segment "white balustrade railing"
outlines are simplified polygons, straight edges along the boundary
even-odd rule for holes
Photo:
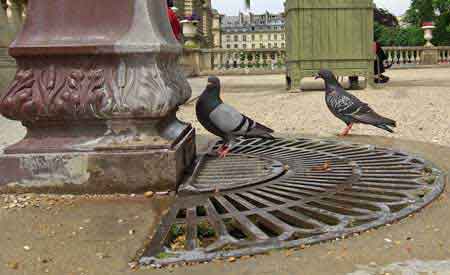
[[[394,66],[416,66],[421,64],[422,51],[426,48],[422,47],[383,47],[383,51],[384,50],[388,58],[388,63]]]
[[[284,69],[285,63],[285,49],[272,48],[274,49],[212,49],[203,51],[211,56],[212,70],[231,70],[235,69],[268,70]]]
[[[285,66],[286,52],[284,48],[262,48],[258,49],[200,49],[195,51],[199,56],[200,63],[196,71],[199,72],[209,72],[213,71],[215,73],[236,71],[237,72],[250,74],[264,72],[268,73],[272,72],[284,72]],[[395,67],[415,67],[423,65],[422,56],[424,50],[430,50],[429,48],[421,47],[382,47],[388,58],[387,62]],[[438,55],[438,65],[448,64],[450,60],[450,47],[435,47],[434,49]]]
[[[447,46],[443,47],[437,47],[439,52],[439,60],[438,58],[439,64],[449,64],[450,62],[450,46]]]

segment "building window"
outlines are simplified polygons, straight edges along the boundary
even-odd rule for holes
[[[246,49],[247,48],[247,44],[243,44],[243,48]]]
[[[226,46],[227,49],[230,49],[231,47],[230,43],[229,45],[228,43]]]
[[[235,42],[239,41],[239,39],[238,35],[234,35],[234,40]]]
[[[234,48],[237,49],[238,48],[238,44],[234,44]]]
[[[245,35],[242,36],[243,40],[243,41],[247,41],[247,36]]]
[[[260,43],[260,48],[265,48],[264,43]]]
[[[283,48],[285,48],[285,43],[282,43],[281,46]]]
[[[251,36],[251,40],[254,41],[255,39],[255,35],[253,33]]]
[[[255,49],[256,47],[256,45],[254,44],[252,44],[252,48]]]
[[[230,35],[227,35],[226,37],[226,41],[229,42],[231,42],[231,38]]]
[[[278,35],[276,33],[274,36],[274,40],[278,40]]]
[[[284,40],[285,39],[285,35],[283,34],[281,34],[281,39]]]
[[[274,43],[274,47],[277,48],[278,48],[278,43]]]
[[[271,40],[271,34],[268,34],[268,40]]]
[[[272,44],[270,43],[268,43],[268,48],[272,48]]]
[[[261,34],[259,36],[261,42],[263,39],[263,34]]]

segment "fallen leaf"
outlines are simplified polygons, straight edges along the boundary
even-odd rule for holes
[[[151,191],[147,191],[149,192],[145,192],[144,195],[146,198],[152,198],[153,197],[155,193]]]
[[[230,257],[228,260],[228,262],[235,262],[237,260],[236,257]]]
[[[19,268],[19,263],[17,262],[10,262],[6,265],[11,269],[16,270]]]
[[[321,165],[313,167],[312,170],[313,171],[319,172],[330,171],[331,169],[331,162],[329,161],[325,161],[325,163]]]

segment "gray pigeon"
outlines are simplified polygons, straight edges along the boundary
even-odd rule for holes
[[[395,132],[389,127],[396,127],[396,121],[384,117],[378,114],[372,109],[370,108],[368,104],[361,101],[356,97],[345,90],[339,83],[334,75],[331,71],[322,69],[316,77],[324,79],[326,86],[326,92],[325,97],[326,103],[330,111],[338,118],[345,122],[347,126],[341,135],[346,137],[355,123],[369,124],[392,133]]]
[[[206,88],[198,99],[196,106],[196,114],[199,121],[205,129],[217,136],[221,137],[225,143],[219,148],[218,153],[221,158],[225,157],[233,147],[237,137],[254,137],[273,138],[270,134],[274,132],[273,130],[253,120],[242,114],[234,108],[224,103],[220,97],[220,88],[221,90],[220,80],[214,76],[210,76],[208,79],[208,83]]]

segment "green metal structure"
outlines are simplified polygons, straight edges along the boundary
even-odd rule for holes
[[[373,13],[374,5],[372,0],[287,0],[286,6],[287,22],[287,74],[291,79],[293,88],[300,87],[301,80],[305,77],[312,76],[317,73],[320,68],[332,69],[337,76],[363,76],[372,83],[374,66],[373,39]]]

